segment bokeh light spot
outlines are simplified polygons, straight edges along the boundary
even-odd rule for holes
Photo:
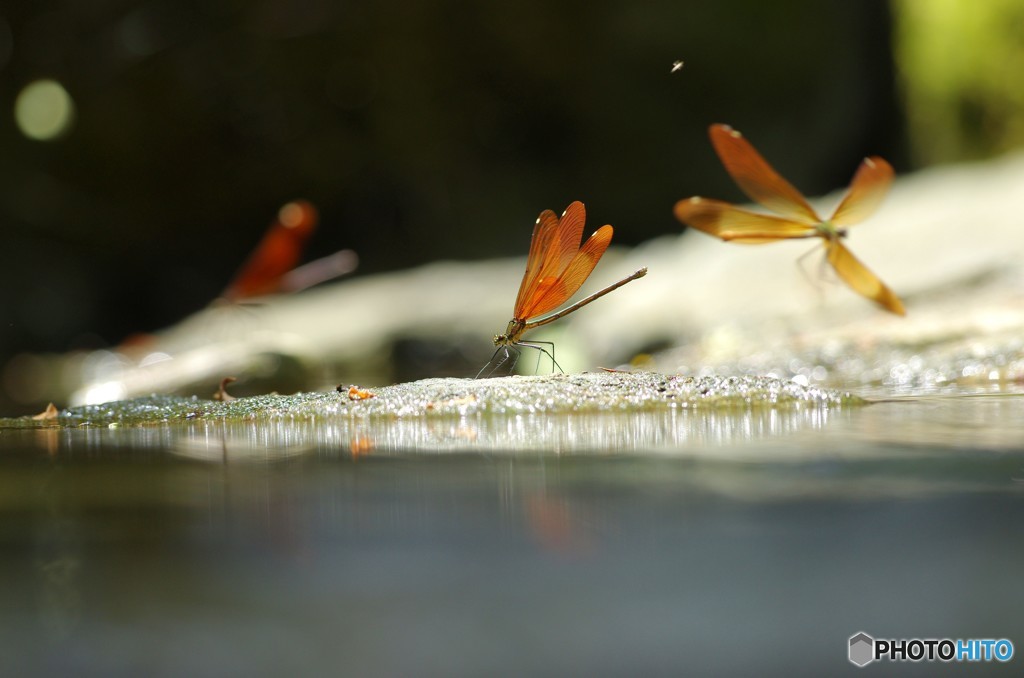
[[[67,133],[73,123],[75,112],[73,100],[63,86],[55,80],[45,79],[29,83],[17,96],[14,106],[14,117],[19,130],[27,137],[37,140],[46,141],[57,139]]]

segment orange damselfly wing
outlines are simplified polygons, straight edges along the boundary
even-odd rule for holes
[[[298,265],[307,240],[312,234],[318,222],[318,210],[310,203],[303,200],[286,203],[279,211],[277,218],[221,296],[230,301],[238,301],[280,292],[284,276]]]
[[[857,259],[840,241],[847,236],[847,228],[865,219],[875,211],[889,189],[893,176],[893,169],[884,159],[875,156],[864,159],[853,178],[847,192],[829,219],[822,219],[811,207],[802,194],[777,173],[739,132],[726,125],[717,124],[710,127],[709,134],[713,145],[727,171],[747,196],[775,214],[764,214],[741,208],[727,202],[697,197],[682,200],[675,204],[674,214],[685,224],[725,240],[745,244],[759,244],[788,239],[822,237],[826,253],[826,260],[853,290],[895,314],[905,315],[905,308],[895,293]]]
[[[237,302],[272,294],[293,293],[323,282],[352,272],[358,264],[358,257],[352,250],[344,249],[298,267],[307,241],[315,229],[319,219],[317,209],[309,201],[297,200],[286,204],[280,209],[276,219],[232,281],[220,296],[228,301]]]
[[[514,306],[513,317],[509,322],[505,332],[494,337],[494,344],[498,347],[489,366],[503,349],[517,345],[539,346],[522,342],[522,335],[528,330],[554,321],[572,312],[631,281],[646,275],[648,269],[642,268],[621,280],[557,312],[553,312],[575,294],[587,279],[611,242],[613,228],[609,225],[602,226],[581,244],[586,215],[583,203],[575,200],[559,218],[550,210],[544,210],[537,219],[532,236],[526,268]],[[558,364],[551,355],[553,365]]]

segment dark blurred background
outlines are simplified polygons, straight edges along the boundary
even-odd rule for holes
[[[939,11],[931,3],[809,0],[635,3],[604,1],[481,3],[460,1],[348,3],[308,0],[96,1],[8,2],[0,12],[0,320],[0,365],[19,352],[61,351],[115,344],[131,333],[162,328],[204,305],[221,291],[286,200],[305,198],[319,206],[322,224],[310,243],[307,259],[350,247],[361,255],[360,276],[440,260],[525,255],[534,218],[544,207],[561,211],[574,198],[586,201],[592,226],[613,223],[617,243],[630,244],[681,229],[670,213],[674,201],[695,193],[740,199],[705,138],[708,123],[725,121],[743,131],[783,174],[810,196],[843,186],[862,155],[881,154],[903,173],[925,163],[989,156],[1020,141],[1019,106],[1004,77],[1023,72],[1005,53],[1020,59],[1024,11],[1008,0]],[[948,40],[968,25],[980,44],[1004,50],[988,67],[976,61],[989,52]],[[923,144],[908,128],[928,134]]]

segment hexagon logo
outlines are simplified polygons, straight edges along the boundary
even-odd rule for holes
[[[850,662],[859,667],[863,667],[874,660],[873,651],[874,639],[862,631],[849,638],[849,652],[848,657]]]

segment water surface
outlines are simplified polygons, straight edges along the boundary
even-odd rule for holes
[[[647,413],[631,416],[457,418],[438,429],[408,421],[358,433],[339,426],[302,424],[263,426],[206,422],[136,428],[0,431],[0,577],[4,590],[0,645],[8,675],[403,675],[712,673],[856,669],[846,662],[846,639],[861,629],[877,637],[1007,637],[1024,649],[1024,590],[1017,581],[1024,556],[1024,397],[990,394],[909,399],[835,410]],[[516,449],[517,432],[547,445]],[[921,676],[945,668],[920,664]]]

